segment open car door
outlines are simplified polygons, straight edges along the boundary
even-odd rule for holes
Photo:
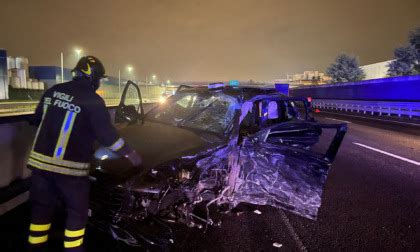
[[[142,99],[141,92],[137,84],[131,81],[128,81],[123,91],[119,106],[117,107],[115,119],[115,123],[122,123],[126,122],[131,123],[135,122],[139,119],[144,119],[144,112]]]
[[[288,210],[306,218],[317,219],[318,210],[321,205],[321,197],[330,166],[337,153],[341,143],[347,130],[346,124],[320,124],[311,120],[305,119],[303,120],[282,120],[269,126],[261,128],[256,133],[246,136],[239,137],[240,141],[234,153],[237,158],[230,157],[229,170],[230,168],[228,187],[231,188],[229,198],[230,203],[235,206],[242,202],[260,205],[269,205]],[[309,148],[319,141],[319,137],[325,128],[331,128],[337,130],[325,154],[316,153]],[[256,112],[261,116],[255,120],[261,122],[261,117],[271,116],[261,112]],[[262,104],[268,104],[273,101],[272,99],[262,100]],[[244,110],[247,114],[250,110],[242,109],[241,118],[245,118]],[[240,128],[243,122],[248,123],[244,119],[237,122]],[[251,102],[258,104],[259,100],[255,100]]]

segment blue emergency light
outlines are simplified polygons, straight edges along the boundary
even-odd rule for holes
[[[229,82],[229,86],[236,87],[240,86],[239,85],[239,81],[237,80],[230,80]]]

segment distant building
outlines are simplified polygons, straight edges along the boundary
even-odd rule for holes
[[[380,62],[372,64],[361,66],[366,76],[365,76],[364,80],[375,79],[386,78],[387,76],[387,72],[389,68],[388,66],[390,62],[394,61],[393,60],[389,60],[389,61]]]
[[[297,87],[305,85],[314,85],[327,84],[331,82],[332,78],[328,76],[324,73],[319,71],[304,71],[303,74],[287,74],[286,79],[278,79],[273,81],[276,83],[288,83],[292,87]],[[377,79],[384,78],[388,77],[387,72],[389,68],[388,64],[394,60],[387,60],[389,61],[380,62],[362,66],[360,68],[364,70],[365,76],[364,80]]]
[[[319,71],[304,71],[303,74],[288,74],[286,78],[286,82],[290,84],[292,86],[313,85],[326,84],[332,79],[324,73]]]

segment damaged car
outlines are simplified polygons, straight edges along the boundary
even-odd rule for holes
[[[347,130],[346,124],[321,124],[312,119],[308,102],[304,99],[287,97],[273,89],[249,87],[232,87],[221,84],[195,87],[180,86],[177,92],[145,114],[142,106],[140,90],[136,84],[128,82],[115,116],[120,135],[143,156],[144,161],[140,169],[131,167],[128,161],[103,146],[96,151],[91,173],[92,187],[90,214],[90,222],[94,227],[111,234],[113,238],[132,246],[170,247],[174,240],[174,235],[170,225],[182,223],[192,228],[202,228],[221,223],[212,216],[214,211],[225,213],[232,211],[240,204],[266,205],[287,210],[305,218],[316,220],[324,186],[329,170]],[[335,130],[324,153],[313,150],[326,128]]]

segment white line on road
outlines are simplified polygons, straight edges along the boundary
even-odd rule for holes
[[[297,246],[299,251],[307,251],[307,249],[304,245],[302,241],[297,233],[290,222],[289,218],[286,215],[282,209],[279,209],[280,215],[281,218],[286,226],[286,227],[290,233],[290,234],[296,243]]]
[[[410,159],[399,156],[388,152],[371,147],[360,143],[353,142],[353,144],[369,149],[386,155],[402,160],[415,165],[420,166],[420,162],[415,161]]]
[[[325,119],[337,121],[344,122],[350,124],[352,123],[350,121],[335,119],[333,118],[325,117]]]

